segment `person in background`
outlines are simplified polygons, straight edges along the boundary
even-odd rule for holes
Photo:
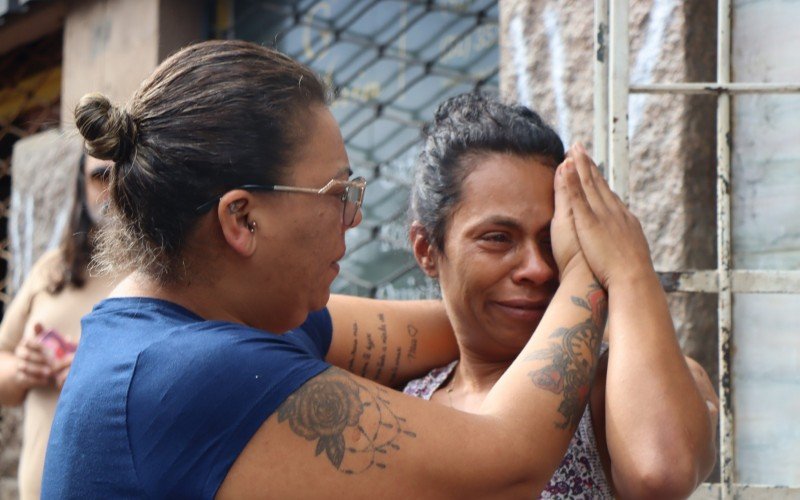
[[[561,459],[574,432],[574,426],[554,426],[565,403],[581,413],[586,402],[541,384],[527,375],[571,353],[581,357],[570,365],[582,395],[592,380],[605,321],[606,300],[595,274],[608,281],[627,273],[633,247],[610,252],[612,242],[636,238],[628,227],[615,234],[584,232],[579,246],[571,213],[591,207],[579,195],[564,199],[554,218],[553,251],[561,282],[529,343],[487,396],[478,414],[462,412],[402,394],[378,383],[395,384],[453,360],[456,351],[431,348],[427,326],[412,327],[382,307],[325,307],[345,249],[345,232],[360,223],[366,180],[352,176],[340,130],[327,105],[328,91],[317,75],[290,57],[262,46],[236,40],[214,40],[192,45],[169,57],[147,78],[124,108],[97,94],[84,95],[76,109],[76,123],[91,155],[112,160],[109,224],[101,233],[99,261],[130,274],[83,321],[82,340],[56,410],[45,462],[42,498],[521,498],[542,490]],[[559,332],[580,326],[584,336],[567,346]],[[573,170],[564,180],[576,194],[584,191]],[[604,223],[615,223],[619,214],[605,214]],[[574,298],[591,296],[587,309]]]
[[[22,447],[18,471],[20,499],[39,499],[46,446],[58,397],[71,365],[74,347],[80,339],[80,319],[116,286],[113,278],[93,276],[88,270],[93,248],[92,240],[103,219],[108,197],[107,189],[111,166],[110,162],[82,155],[75,183],[75,195],[69,221],[59,247],[46,253],[35,263],[25,281],[6,311],[0,329],[0,406],[24,405]]]
[[[425,133],[426,142],[418,161],[411,206],[413,248],[421,269],[440,283],[442,296],[459,345],[460,359],[407,384],[405,393],[474,414],[535,332],[557,289],[559,274],[553,247],[559,193],[554,193],[554,180],[565,172],[564,165],[575,166],[593,201],[592,227],[577,227],[578,237],[591,230],[606,232],[614,243],[607,251],[629,255],[623,276],[597,276],[609,295],[608,343],[602,343],[601,357],[585,411],[576,403],[585,397],[583,380],[571,365],[584,360],[572,349],[586,334],[584,324],[562,333],[568,354],[554,354],[547,366],[529,372],[530,379],[549,390],[572,395],[559,409],[563,419],[556,425],[578,429],[558,469],[542,492],[542,498],[678,498],[688,496],[711,471],[715,456],[715,430],[718,400],[703,368],[680,352],[662,288],[652,266],[648,246],[636,219],[609,189],[581,145],[571,148],[565,162],[562,140],[536,113],[520,105],[507,105],[487,95],[469,93],[442,102]],[[596,296],[575,297],[575,304],[589,311]],[[610,224],[599,224],[609,212],[620,216]],[[595,267],[594,252],[586,251],[590,266]]]

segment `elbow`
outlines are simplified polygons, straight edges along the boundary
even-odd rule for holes
[[[612,471],[616,488],[620,498],[641,499],[667,499],[688,498],[707,475],[699,460],[694,459],[691,454],[685,454],[677,458],[671,454],[664,454],[663,459],[649,464],[639,464],[635,470],[624,473]]]

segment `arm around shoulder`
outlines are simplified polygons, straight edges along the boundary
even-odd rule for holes
[[[572,410],[583,412],[582,387],[554,386],[549,367],[568,345],[589,363],[576,362],[574,375],[583,383],[589,384],[603,328],[593,321],[605,315],[588,309],[588,302],[603,308],[604,301],[580,301],[597,286],[589,272],[564,281],[531,341],[490,393],[479,414],[469,414],[413,398],[335,368],[330,368],[295,391],[255,434],[231,468],[218,493],[218,498],[311,497],[328,496],[405,498],[412,497],[445,498],[528,498],[544,487],[560,461],[574,431]]]
[[[437,367],[442,366],[456,359],[458,355],[458,349],[453,332],[442,302],[437,300],[380,300],[332,294],[328,304],[333,324],[332,343],[326,359],[334,365],[365,378],[376,381],[384,385],[396,387]]]

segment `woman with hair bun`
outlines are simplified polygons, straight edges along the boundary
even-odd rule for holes
[[[553,223],[553,250],[561,282],[530,341],[473,415],[432,404],[379,385],[396,385],[454,359],[456,350],[442,307],[437,302],[389,303],[330,296],[329,288],[345,250],[345,232],[360,222],[365,180],[352,178],[341,134],[328,107],[326,86],[308,68],[274,50],[240,41],[210,41],[191,46],[165,60],[121,109],[99,95],[84,96],[76,110],[76,122],[91,154],[112,160],[110,224],[100,237],[100,264],[130,273],[83,321],[83,339],[57,408],[46,459],[43,498],[374,498],[504,498],[527,497],[543,488],[565,451],[575,427],[558,425],[563,397],[528,376],[568,350],[583,360],[572,368],[585,389],[592,379],[605,320],[605,295],[594,275],[612,276],[624,270],[627,252],[595,253],[593,274],[581,249],[610,247],[609,235],[587,232],[578,246],[571,213],[590,206],[574,166],[567,165],[555,184],[561,194]],[[551,334],[585,324],[582,341],[566,346]],[[595,298],[588,310],[573,301],[588,294]],[[615,238],[636,238],[625,227]],[[570,401],[581,412],[586,398]]]

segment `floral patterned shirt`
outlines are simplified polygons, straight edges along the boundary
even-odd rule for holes
[[[563,459],[553,476],[541,495],[541,499],[612,499],[613,495],[603,470],[592,425],[590,407],[587,406]],[[459,362],[455,361],[446,366],[434,369],[424,377],[409,382],[405,388],[404,393],[424,399],[429,400],[435,391],[445,383]],[[606,351],[605,343],[601,352]]]

